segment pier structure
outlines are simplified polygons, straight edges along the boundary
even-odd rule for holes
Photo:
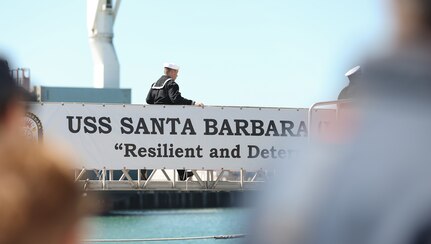
[[[194,176],[184,181],[178,180],[178,174],[176,170],[160,169],[155,169],[145,178],[142,170],[131,170],[126,168],[122,170],[89,170],[83,169],[75,171],[75,179],[80,186],[85,190],[86,194],[92,194],[101,197],[103,200],[101,204],[102,208],[108,210],[121,210],[195,208],[241,207],[248,206],[252,203],[248,200],[257,193],[264,185],[266,178],[270,176],[269,171],[247,172],[244,170],[236,171],[222,170],[218,171],[210,170],[193,170]]]
[[[154,169],[146,171],[145,169],[129,169],[125,168],[121,170],[109,170],[105,169],[99,170],[88,170],[84,168],[80,170],[75,170],[75,181],[82,186],[84,190],[89,191],[204,191],[208,192],[229,191],[256,190],[260,188],[271,173],[267,171],[248,172],[243,169],[236,171],[222,169],[217,171],[213,170],[192,170],[193,176],[184,181],[179,180],[178,174],[176,170],[168,169]],[[149,171],[151,171],[149,175],[143,175]]]

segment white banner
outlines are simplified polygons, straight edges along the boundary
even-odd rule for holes
[[[55,139],[66,143],[81,156],[81,167],[99,169],[121,169],[125,167],[129,169],[158,169],[162,168],[173,169],[202,169],[255,170],[266,168],[271,162],[286,163],[307,140],[307,109],[250,108],[230,107],[208,107],[202,108],[190,106],[109,105],[93,104],[74,104],[46,103],[44,104],[34,104],[27,120],[27,133],[34,137]]]

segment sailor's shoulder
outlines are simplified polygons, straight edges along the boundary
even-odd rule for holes
[[[166,83],[167,86],[178,86],[178,85],[175,81],[171,79],[172,80],[168,80]]]
[[[152,88],[153,89],[161,89],[168,85],[170,81],[171,78],[166,76],[162,76],[157,82],[153,83]]]

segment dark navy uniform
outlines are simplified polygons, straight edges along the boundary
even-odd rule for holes
[[[361,72],[362,74],[361,67],[359,66],[357,66],[352,69],[348,71],[345,75],[349,80],[349,83],[347,87],[346,87],[339,93],[338,100],[348,99],[352,99],[355,95],[355,93],[354,93],[356,89],[355,87],[361,78]]]
[[[175,105],[194,105],[194,101],[184,98],[180,93],[178,84],[171,78],[169,76],[163,75],[157,82],[153,84],[147,96],[146,102],[149,104]]]
[[[338,100],[350,99],[353,98],[354,94],[353,91],[355,90],[353,86],[349,84],[349,85],[342,89],[340,93],[339,92]]]

